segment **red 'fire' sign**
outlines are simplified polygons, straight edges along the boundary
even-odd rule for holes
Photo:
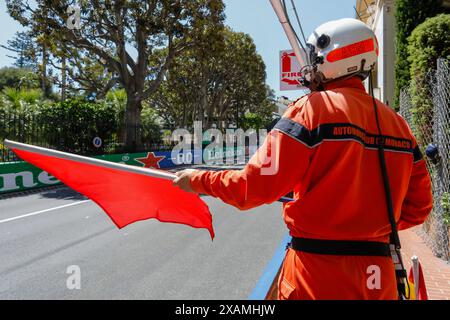
[[[293,50],[284,50],[280,52],[280,91],[295,90],[301,90],[307,88],[302,87],[299,81],[301,74],[300,72],[301,68],[296,58]]]

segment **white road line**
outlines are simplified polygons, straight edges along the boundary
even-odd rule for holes
[[[13,221],[24,218],[32,216],[37,215],[48,212],[60,209],[81,204],[92,201],[90,200],[82,200],[84,201],[80,201],[64,205],[56,207],[38,211],[22,215],[15,217],[10,218],[2,220],[0,220],[0,224]]]

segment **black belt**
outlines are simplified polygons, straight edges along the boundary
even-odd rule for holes
[[[389,244],[380,242],[360,241],[325,240],[314,239],[298,238],[293,237],[289,247],[297,251],[316,254],[334,255],[357,256],[378,256],[391,257],[391,253]]]

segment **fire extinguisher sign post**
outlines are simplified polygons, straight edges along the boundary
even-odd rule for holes
[[[280,91],[299,90],[308,90],[300,84],[299,80],[301,76],[300,72],[301,68],[293,50],[284,50],[280,52]]]

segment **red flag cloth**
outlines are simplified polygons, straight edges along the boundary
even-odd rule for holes
[[[428,296],[424,277],[422,269],[420,262],[418,264],[419,278],[419,282],[418,284],[414,283],[414,279],[413,268],[412,266],[409,273],[408,279],[410,283],[413,283],[416,289],[418,285],[418,293],[416,296],[416,300],[428,300]]]
[[[46,155],[39,153],[12,148],[17,155],[24,160],[36,166],[52,175],[68,186],[89,198],[99,205],[111,218],[118,228],[122,228],[134,222],[154,218],[162,222],[167,222],[183,224],[198,228],[207,228],[213,240],[214,236],[212,224],[212,218],[208,206],[195,194],[187,193],[172,185],[172,181],[167,179],[154,177],[122,170]]]

